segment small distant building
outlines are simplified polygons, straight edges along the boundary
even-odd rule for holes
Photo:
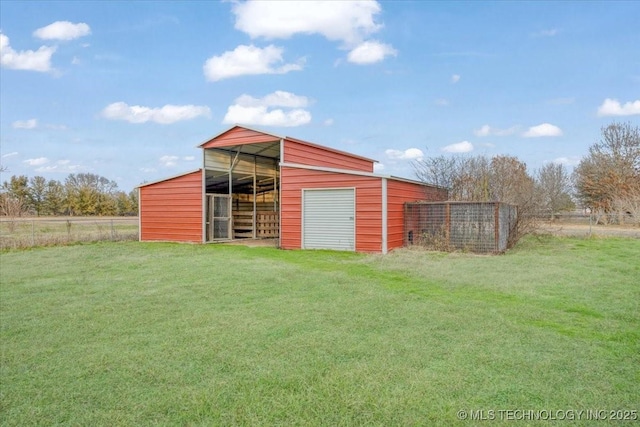
[[[140,241],[172,241],[202,243],[248,238],[277,238],[279,247],[285,249],[330,249],[377,253],[384,253],[404,245],[404,203],[412,200],[443,201],[447,199],[446,189],[406,179],[374,173],[375,160],[290,137],[284,137],[240,126],[234,126],[201,144],[202,168],[139,186]]]

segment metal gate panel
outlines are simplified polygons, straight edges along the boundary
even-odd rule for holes
[[[346,189],[303,189],[302,212],[302,249],[327,249],[355,251],[355,188]]]
[[[231,221],[230,210],[231,204],[229,195],[207,194],[207,210],[206,214],[207,220],[207,241],[220,240],[226,240],[231,238]]]

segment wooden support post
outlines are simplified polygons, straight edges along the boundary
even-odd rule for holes
[[[256,202],[257,194],[256,188],[257,182],[256,175],[257,171],[256,160],[256,156],[254,156],[253,181],[253,211],[252,238],[254,239],[256,238],[257,218],[257,207]]]

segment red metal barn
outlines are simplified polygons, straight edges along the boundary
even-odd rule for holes
[[[373,173],[374,160],[289,137],[283,137],[239,126],[235,126],[201,144],[203,167],[199,170],[140,186],[140,240],[179,241],[203,243],[241,238],[279,238],[279,247],[286,249],[332,249],[382,253],[403,246],[404,202],[417,200],[444,201],[447,197],[447,190],[414,181]]]

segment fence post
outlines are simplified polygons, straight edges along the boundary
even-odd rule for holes
[[[114,241],[115,239],[115,235],[114,224],[113,219],[110,220],[111,232],[111,240]]]
[[[33,220],[31,221],[32,225],[32,246],[35,246],[35,221]]]
[[[493,251],[498,252],[501,250],[500,245],[500,237],[501,233],[500,232],[500,203],[496,201],[494,209],[494,246]]]
[[[451,223],[450,219],[451,213],[451,204],[445,202],[445,237],[447,246],[451,246]]]

